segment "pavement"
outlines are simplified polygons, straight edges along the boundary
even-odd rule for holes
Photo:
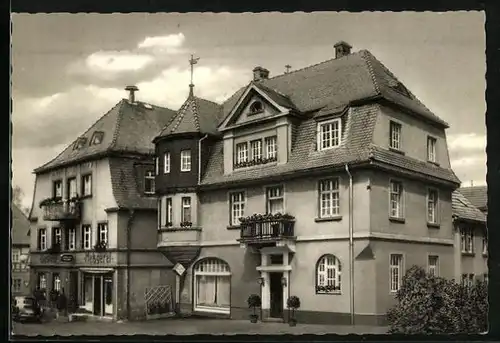
[[[296,327],[292,327],[284,323],[264,322],[252,323],[248,320],[208,319],[160,319],[140,322],[71,322],[63,323],[59,322],[33,323],[21,323],[13,322],[12,331],[13,336],[19,335],[28,336],[50,336],[57,335],[61,336],[84,335],[170,335],[187,335],[204,334],[223,335],[246,334],[276,335],[284,334],[383,334],[387,332],[387,327],[364,326],[323,325],[305,324],[298,323]]]

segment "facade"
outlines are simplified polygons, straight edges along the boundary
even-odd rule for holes
[[[156,249],[157,237],[157,203],[154,193],[154,147],[151,141],[159,128],[170,120],[174,111],[136,101],[134,95],[135,87],[126,87],[130,92],[129,100],[123,99],[53,160],[35,170],[36,178],[32,209],[30,214],[31,228],[31,275],[34,285],[49,294],[51,290],[63,292],[79,307],[80,311],[99,318],[122,319],[144,318],[145,314],[145,290],[160,285],[168,285],[173,280],[170,262]]]
[[[28,219],[24,213],[15,204],[11,204],[12,223],[11,234],[11,294],[14,296],[28,295],[30,291],[29,252],[30,248],[30,224]]]
[[[406,269],[415,264],[425,266],[432,272],[451,279],[455,277],[455,233],[452,221],[452,193],[460,184],[450,167],[445,130],[449,126],[426,108],[385,66],[366,50],[353,53],[346,42],[335,44],[335,58],[315,65],[271,78],[265,68],[255,67],[253,80],[220,105],[195,97],[192,84],[190,95],[173,119],[155,139],[157,163],[156,190],[159,202],[158,249],[174,264],[182,264],[186,271],[176,281],[176,298],[181,311],[235,318],[248,318],[247,298],[251,293],[262,296],[262,315],[265,320],[287,320],[287,297],[295,295],[301,299],[301,306],[296,313],[298,321],[368,324],[382,323],[387,310],[393,303]]]
[[[470,284],[477,280],[488,281],[488,238],[486,222],[487,206],[487,191],[486,187],[469,187],[465,188],[461,188],[453,193],[453,218],[455,233],[455,279],[460,281],[465,284]]]

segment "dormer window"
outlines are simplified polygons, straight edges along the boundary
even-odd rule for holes
[[[259,101],[255,101],[251,104],[250,109],[250,113],[248,114],[255,114],[259,113],[263,111],[263,106],[261,102]]]
[[[319,150],[325,150],[333,148],[340,146],[341,140],[341,118],[337,118],[335,119],[326,121],[318,123],[318,138],[317,136]]]
[[[83,137],[79,137],[75,143],[73,149],[74,150],[78,150],[84,147],[87,141],[87,138]]]
[[[100,131],[95,131],[91,139],[91,145],[96,145],[101,144],[103,138],[104,132]]]
[[[144,193],[149,195],[154,194],[155,194],[155,175],[153,171],[146,171],[144,179]]]
[[[411,98],[410,92],[408,90],[401,82],[395,81],[391,81],[389,84],[390,87],[397,92],[409,98]]]

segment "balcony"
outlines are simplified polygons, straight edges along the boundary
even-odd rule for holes
[[[239,242],[242,243],[251,245],[255,244],[257,245],[271,243],[286,239],[295,239],[294,230],[295,218],[290,215],[277,213],[279,214],[268,214],[262,215],[258,214],[245,218],[240,218],[241,225]]]
[[[81,215],[81,203],[79,199],[62,200],[60,199],[46,199],[40,203],[40,206],[43,210],[43,219],[46,221],[58,221],[75,220],[79,220]]]

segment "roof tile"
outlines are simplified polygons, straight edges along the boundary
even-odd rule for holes
[[[461,219],[463,219],[486,223],[486,219],[485,215],[466,198],[459,190],[453,192],[452,197],[452,209],[453,215]]]

